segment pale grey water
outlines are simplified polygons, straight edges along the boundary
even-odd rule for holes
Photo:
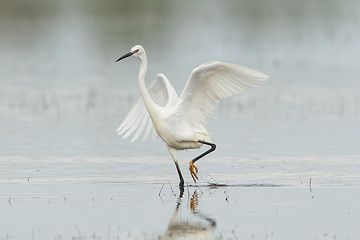
[[[183,234],[191,234],[190,225],[205,224],[203,234],[215,239],[360,239],[358,223],[360,207],[360,152],[359,148],[360,128],[360,35],[358,28],[360,21],[360,4],[356,1],[272,1],[177,1],[10,1],[0,1],[0,226],[0,239],[118,239],[155,239],[164,234],[178,203]],[[218,147],[215,153],[200,161],[200,188],[190,186],[179,201],[176,172],[165,146],[160,140],[130,143],[115,134],[116,129],[131,106],[139,96],[137,82],[138,62],[130,59],[119,63],[114,61],[136,44],[143,44],[149,59],[148,83],[156,73],[165,73],[180,94],[192,69],[206,61],[213,60],[236,63],[257,69],[270,75],[269,81],[263,86],[222,101],[207,127]],[[204,149],[179,153],[180,161],[186,181],[192,185],[187,169],[188,161]],[[198,199],[197,215],[190,212],[190,199]],[[215,182],[230,185],[210,190],[205,184]],[[171,194],[170,184],[176,195]],[[196,189],[198,197],[192,197]],[[215,228],[210,220],[217,222]]]

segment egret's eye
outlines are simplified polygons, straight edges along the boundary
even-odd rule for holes
[[[136,49],[135,53],[138,53],[139,51],[139,49]]]

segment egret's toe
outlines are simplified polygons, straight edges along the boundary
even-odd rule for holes
[[[198,169],[191,160],[190,162],[189,166],[189,170],[194,181],[196,184],[196,180],[198,180],[197,173],[198,173]]]

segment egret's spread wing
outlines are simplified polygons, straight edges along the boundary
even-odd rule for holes
[[[155,130],[151,119],[144,103],[142,97],[140,97],[132,108],[127,115],[117,130],[118,135],[124,134],[123,139],[129,137],[132,133],[133,135],[131,142],[134,142],[143,132],[143,140],[145,140],[151,133],[154,139],[157,135]],[[168,80],[163,74],[158,74],[152,84],[147,89],[154,102],[160,106],[164,106],[172,103],[178,100],[178,96]]]
[[[160,106],[164,107],[165,106],[171,106],[176,104],[179,98],[175,90],[165,75],[161,74],[158,74],[155,79],[153,83],[149,86],[148,91],[150,95],[154,102]]]
[[[249,68],[237,65],[219,62],[208,62],[193,70],[185,88],[182,93],[179,100],[178,111],[189,121],[194,125],[204,127],[213,113],[217,102],[221,99],[253,87],[260,85],[268,79],[267,75]]]

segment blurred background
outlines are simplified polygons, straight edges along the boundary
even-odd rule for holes
[[[192,70],[206,61],[217,60],[247,66],[271,75],[269,81],[263,86],[221,101],[207,128],[218,145],[217,156],[269,155],[359,155],[360,121],[360,2],[355,0],[290,1],[286,0],[196,1],[135,0],[131,1],[88,1],[0,0],[0,157],[26,156],[31,158],[53,156],[112,156],[117,157],[141,155],[168,156],[166,148],[159,138],[153,141],[131,143],[117,136],[115,131],[132,105],[139,96],[137,77],[139,65],[137,60],[129,59],[115,64],[116,59],[130,50],[136,44],[142,44],[146,50],[149,62],[147,81],[148,85],[157,73],[164,73],[180,95]]]

